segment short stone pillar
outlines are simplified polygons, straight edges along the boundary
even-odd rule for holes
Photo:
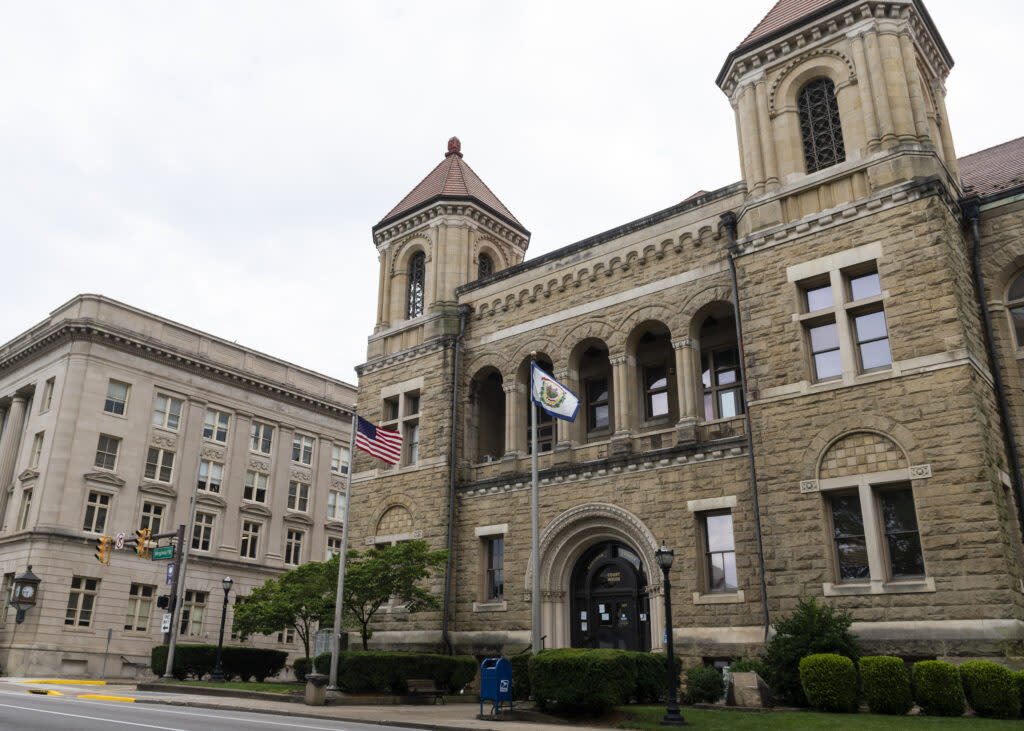
[[[306,675],[306,686],[304,703],[307,705],[325,705],[326,701],[326,688],[329,680],[329,676],[325,674],[310,673]]]
[[[764,680],[755,672],[735,672],[730,674],[726,695],[726,705],[749,708],[764,708],[770,705],[770,691]]]

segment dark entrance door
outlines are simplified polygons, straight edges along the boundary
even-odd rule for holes
[[[572,646],[577,647],[609,648],[646,651],[650,649],[648,602],[643,590],[646,585],[639,556],[625,545],[613,541],[594,546],[583,555],[575,566],[572,577]]]

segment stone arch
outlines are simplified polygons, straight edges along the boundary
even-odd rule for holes
[[[817,479],[819,466],[829,447],[846,435],[858,432],[873,432],[891,441],[901,450],[909,464],[919,464],[928,461],[921,452],[921,448],[909,429],[890,418],[882,415],[858,415],[845,418],[839,415],[836,423],[818,433],[810,442],[805,450],[800,469],[800,479]]]
[[[551,360],[553,367],[558,367],[560,363],[564,366],[564,358],[560,360],[557,356],[563,355],[558,343],[546,337],[537,337],[517,347],[508,361],[509,368],[512,372],[513,376],[517,376],[524,361],[529,359],[531,351],[536,351],[539,356],[545,356]]]
[[[697,315],[709,306],[718,303],[726,304],[733,309],[732,291],[731,287],[725,284],[708,287],[693,295],[684,305],[681,311],[681,319],[687,324],[685,329],[693,338],[698,336],[701,322],[697,322]],[[684,334],[681,327],[676,336]],[[696,334],[694,328],[698,329]]]
[[[489,350],[474,355],[473,359],[467,363],[464,372],[470,378],[475,374],[487,367],[492,367],[498,371],[504,379],[510,378],[513,374],[513,370],[506,359],[502,357],[500,353],[494,350]]]
[[[679,312],[663,305],[651,304],[646,304],[633,310],[622,319],[619,329],[619,333],[632,333],[638,326],[647,321],[655,321],[664,325],[672,333],[677,333],[681,328],[681,324]],[[623,336],[620,343],[622,347],[627,347],[627,338]]]
[[[820,457],[816,473],[818,480],[874,472],[894,470],[909,467],[909,463],[902,449],[887,436],[878,432],[864,430],[847,433],[832,441]]]
[[[632,548],[640,558],[649,584],[645,589],[650,596],[660,595],[660,578],[662,574],[654,555],[658,545],[654,535],[636,515],[621,507],[612,504],[595,502],[575,506],[558,515],[542,532],[540,538],[540,579],[542,610],[546,632],[550,633],[551,647],[565,647],[570,643],[569,589],[573,567],[582,554],[593,545],[605,541],[618,541]],[[652,645],[659,646],[663,628],[663,616],[658,602],[652,600],[650,604]],[[528,597],[532,589],[534,567],[532,556],[528,561],[525,574],[525,592]]]
[[[590,320],[570,327],[559,344],[559,354],[568,359],[578,343],[590,339],[601,340],[608,346],[609,350],[620,345],[620,331],[613,328],[606,322],[602,320]]]
[[[394,277],[397,272],[404,272],[408,267],[410,257],[418,251],[424,251],[426,263],[432,261],[432,243],[428,235],[424,233],[415,233],[401,240],[395,248],[392,261],[390,276]]]
[[[797,95],[806,82],[821,76],[829,78],[834,84],[837,93],[842,87],[856,82],[856,74],[852,60],[844,54],[833,49],[819,49],[791,61],[779,71],[769,90],[769,113],[773,118],[781,109],[795,108]]]
[[[475,268],[478,263],[480,254],[485,253],[490,256],[495,266],[495,272],[508,268],[511,264],[505,254],[504,248],[494,239],[485,235],[477,237],[473,245],[472,260],[472,264]]]
[[[393,535],[411,533],[414,529],[414,523],[412,512],[404,502],[391,500],[389,505],[383,509],[375,521],[374,536]]]

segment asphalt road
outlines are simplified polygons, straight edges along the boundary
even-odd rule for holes
[[[259,731],[292,730],[321,731],[379,731],[398,727],[294,717],[281,714],[250,713],[83,699],[64,696],[32,695],[20,689],[9,691],[5,688],[0,691],[0,728],[4,731],[30,731],[58,729],[72,729],[76,731],[117,731],[134,728],[161,731],[237,731],[244,728]]]

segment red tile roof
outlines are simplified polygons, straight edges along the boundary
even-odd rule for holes
[[[973,188],[967,193],[973,193],[983,198],[1001,191],[1024,186],[1024,136],[993,147],[962,157],[958,161],[960,168],[962,185]]]
[[[376,225],[379,226],[414,210],[429,201],[441,198],[471,198],[481,203],[525,233],[527,231],[522,225],[462,158],[461,144],[456,136],[449,140],[447,152],[443,161],[439,164]]]
[[[743,41],[739,47],[747,45],[802,19],[811,14],[822,9],[831,4],[843,4],[832,0],[779,0]]]

